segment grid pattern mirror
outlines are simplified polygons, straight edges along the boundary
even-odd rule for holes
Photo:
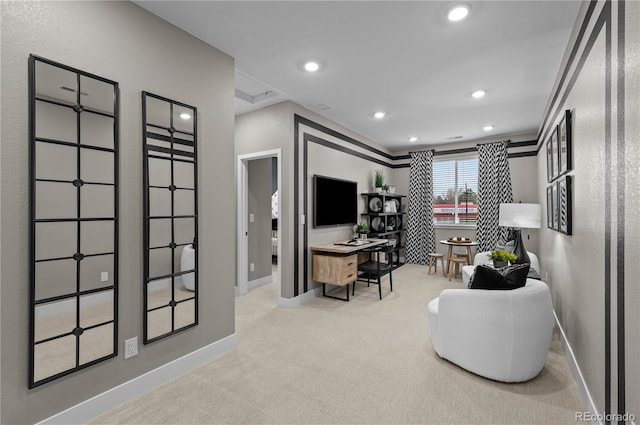
[[[29,59],[30,187],[30,354],[29,387],[32,388],[117,355],[118,263],[118,119],[119,99],[118,83],[31,54]]]
[[[144,179],[144,311],[144,344],[152,342],[197,325],[198,305],[197,212],[197,108],[147,92],[142,92],[143,115]]]

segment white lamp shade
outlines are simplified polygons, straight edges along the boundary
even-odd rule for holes
[[[541,228],[541,204],[525,203],[501,203],[499,206],[499,225],[504,227],[525,228]]]

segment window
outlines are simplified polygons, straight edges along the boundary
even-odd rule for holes
[[[478,210],[477,204],[478,198],[477,194],[478,186],[478,159],[476,157],[463,159],[437,161],[433,161],[433,188],[434,224],[457,224],[476,225]]]

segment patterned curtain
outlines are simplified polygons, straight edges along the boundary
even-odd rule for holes
[[[478,165],[478,202],[477,239],[479,243],[478,251],[491,251],[498,245],[499,241],[506,241],[508,236],[508,229],[499,226],[499,203],[509,203],[513,202],[511,178],[505,141],[478,145],[479,160]]]
[[[433,184],[432,173],[433,151],[411,152],[410,171],[407,235],[406,250],[406,262],[416,264],[426,264],[429,253],[435,252],[435,230],[433,220]]]

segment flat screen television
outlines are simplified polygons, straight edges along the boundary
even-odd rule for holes
[[[321,227],[347,225],[354,225],[357,221],[357,182],[350,181],[318,175],[313,175],[313,227]]]

